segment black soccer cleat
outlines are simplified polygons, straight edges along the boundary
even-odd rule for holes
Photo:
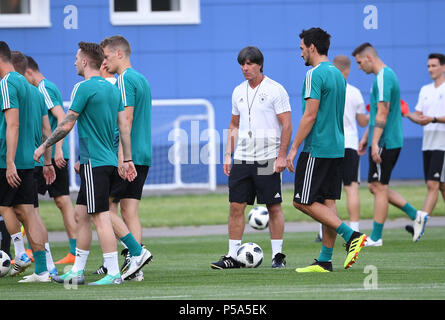
[[[130,253],[128,249],[129,248],[125,248],[121,251],[121,255],[124,257],[124,261],[121,267],[121,274],[124,274],[127,270],[130,264],[131,258]]]
[[[93,274],[98,275],[103,274],[107,274],[107,270],[108,271],[106,267],[103,265],[101,265],[97,270],[93,272]]]
[[[406,225],[405,228],[406,231],[412,235],[410,236],[414,236],[414,229],[412,225]]]
[[[287,256],[281,253],[277,253],[272,260],[272,268],[285,268],[286,262],[285,257]]]
[[[216,269],[224,269],[241,268],[242,265],[237,261],[230,256],[226,255],[227,256],[222,256],[220,260],[216,262],[211,263],[211,268]]]

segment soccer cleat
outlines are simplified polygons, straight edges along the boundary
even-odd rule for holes
[[[31,260],[31,262],[34,262],[33,253],[31,249],[26,249],[25,252]]]
[[[133,281],[140,282],[144,280],[144,274],[142,270],[140,270],[140,271],[128,277],[125,281]]]
[[[101,265],[97,270],[92,273],[98,275],[103,274],[107,274],[107,268],[103,265]]]
[[[51,280],[49,272],[42,272],[44,273],[37,275],[39,274],[34,273],[28,276],[26,276],[21,280],[17,282],[22,283],[43,282],[51,282]]]
[[[138,256],[133,256],[130,258],[130,262],[126,272],[122,275],[122,279],[125,280],[132,275],[138,272],[143,266],[151,261],[153,257],[151,253],[147,249],[143,248],[142,249],[141,254]]]
[[[122,284],[123,282],[120,272],[114,276],[108,275],[108,274],[103,278],[97,281],[90,283],[87,284],[89,285],[97,286],[100,285],[105,285]]]
[[[414,221],[413,227],[414,231],[413,238],[413,242],[417,242],[420,239],[424,232],[426,223],[427,221],[429,216],[427,212],[421,211],[417,211],[416,218]]]
[[[53,269],[48,271],[50,276],[52,276],[50,277],[57,276],[58,274],[58,272],[55,266]]]
[[[75,260],[75,255],[68,253],[65,257],[54,263],[57,264],[74,264]]]
[[[242,265],[236,260],[230,256],[228,255],[224,256],[222,256],[220,260],[210,264],[211,268],[216,269],[226,269],[237,268],[241,268]]]
[[[321,262],[316,259],[313,259],[316,261],[310,265],[306,267],[302,268],[297,268],[295,271],[298,273],[320,272],[332,272],[333,270],[331,261],[327,262]]]
[[[355,263],[359,253],[361,249],[365,244],[367,237],[365,234],[358,232],[354,232],[351,237],[349,241],[345,244],[346,248],[347,256],[344,263],[344,268],[347,269],[353,264]]]
[[[406,225],[405,228],[406,231],[412,235],[410,236],[414,236],[414,230],[413,226],[409,225]]]
[[[379,240],[374,241],[369,237],[368,237],[365,242],[365,246],[368,247],[378,247],[383,245],[383,243],[382,238],[378,239]]]
[[[25,271],[31,264],[31,260],[26,253],[23,253],[20,257],[19,259],[15,259],[13,267],[11,269],[10,275],[13,276],[15,276]]]
[[[60,276],[54,276],[50,277],[56,282],[59,283],[78,284],[85,284],[84,271],[82,270],[76,272],[74,272],[71,270],[66,273]]]
[[[281,253],[277,253],[272,260],[272,268],[285,268],[286,262],[285,257],[287,256]]]
[[[130,253],[128,249],[129,248],[125,248],[121,251],[121,255],[124,257],[124,261],[121,267],[121,273],[123,274],[127,271],[130,264],[131,258]]]

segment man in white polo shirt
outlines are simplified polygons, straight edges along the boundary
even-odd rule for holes
[[[433,82],[423,86],[420,91],[419,95],[418,102],[415,108],[415,113],[408,113],[407,117],[414,122],[422,125],[424,130],[422,148],[423,156],[424,176],[428,189],[422,210],[431,214],[437,202],[440,190],[445,201],[445,162],[444,158],[445,150],[445,55],[438,53],[433,53],[429,55],[427,65],[430,76]],[[407,226],[408,231],[411,229]]]
[[[264,56],[258,48],[249,46],[241,50],[238,56],[238,60],[243,74],[246,80],[234,89],[232,97],[232,116],[229,128],[226,151],[224,158],[224,172],[229,178],[229,192],[230,212],[228,225],[229,237],[229,252],[218,261],[210,264],[212,268],[218,269],[238,268],[242,266],[236,261],[237,251],[240,246],[245,224],[245,209],[247,205],[253,205],[256,197],[258,204],[266,204],[269,214],[269,225],[272,249],[272,268],[281,268],[285,267],[285,256],[282,252],[284,224],[284,218],[281,205],[282,200],[281,187],[281,173],[286,167],[286,156],[292,132],[291,109],[288,95],[283,86],[263,74]],[[232,167],[232,154],[235,161]]]

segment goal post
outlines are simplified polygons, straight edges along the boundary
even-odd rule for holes
[[[216,190],[216,165],[218,161],[218,150],[217,145],[219,136],[215,128],[215,115],[213,106],[207,99],[153,99],[152,104],[152,163],[143,190],[206,189],[212,191]],[[77,124],[67,137],[70,151],[69,171],[70,183],[70,191],[79,191],[80,177],[74,172],[74,165],[78,158],[77,133]],[[66,110],[69,106],[70,101],[65,101],[64,106]]]

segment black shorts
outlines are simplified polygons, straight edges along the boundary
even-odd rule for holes
[[[87,206],[87,212],[90,214],[108,211],[111,191],[118,182],[118,178],[117,168],[113,166],[100,166],[92,168],[90,164],[80,164],[80,173],[81,183],[76,204]]]
[[[299,157],[295,171],[294,196],[293,200],[297,203],[306,204],[310,205],[315,202],[323,203],[327,200],[335,200],[340,199],[342,187],[342,170],[343,158],[312,158],[308,152],[302,152]]]
[[[384,185],[388,185],[390,180],[392,171],[398,159],[401,149],[402,148],[388,149],[384,148],[380,148],[380,156],[382,161],[380,164],[376,164],[372,159],[371,152],[371,148],[369,148],[369,155],[368,157],[369,161],[368,182],[370,183],[375,182],[379,182]]]
[[[52,163],[55,170],[56,175],[56,179],[51,185],[47,185],[43,175],[43,167],[34,167],[40,171],[40,175],[36,174],[36,180],[38,192],[39,194],[44,195],[48,191],[50,197],[55,198],[61,196],[70,194],[69,189],[69,178],[68,165],[62,168],[58,168],[55,163],[54,159],[52,159]],[[70,160],[64,159],[68,162]]]
[[[137,171],[137,175],[136,179],[131,182],[124,180],[119,176],[118,179],[119,182],[115,185],[111,192],[111,196],[113,199],[113,203],[119,203],[121,199],[134,199],[141,200],[143,188],[149,171],[149,166],[135,165],[136,171]]]
[[[360,158],[355,149],[346,148],[345,150],[345,154],[343,162],[342,177],[343,185],[347,186],[351,185],[352,182],[356,182],[359,183],[359,164]]]
[[[246,161],[234,160],[230,173],[229,180],[229,202],[246,203],[249,205],[253,205],[256,197],[257,204],[274,204],[282,202],[281,185],[281,173],[273,172],[275,159],[269,159],[271,160],[248,162]]]
[[[424,175],[425,181],[431,180],[434,181],[438,181],[445,184],[445,151],[437,150],[427,150],[423,152],[423,161]]]
[[[21,180],[20,186],[17,188],[12,188],[8,183],[6,179],[6,169],[0,169],[0,206],[11,207],[22,204],[29,204],[33,205],[35,201],[35,185],[33,175],[33,169],[17,169],[17,173]]]

